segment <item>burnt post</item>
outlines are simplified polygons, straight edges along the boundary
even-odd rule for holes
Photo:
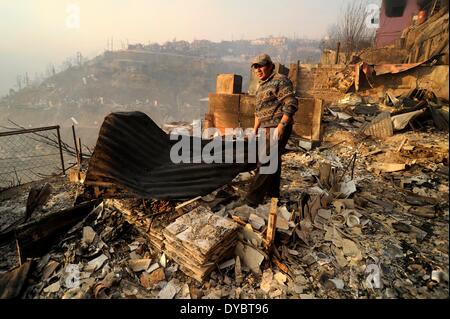
[[[56,128],[57,132],[58,142],[60,154],[61,162],[62,166],[63,174],[65,174],[65,169],[63,153],[61,140],[60,131],[60,126],[57,126]]]
[[[269,252],[271,248],[275,238],[276,228],[277,217],[278,207],[278,198],[272,198],[270,212],[268,218],[268,225],[266,237],[266,246]]]
[[[73,124],[72,127],[72,134],[73,132],[74,145],[76,154],[77,164],[80,165],[80,158],[79,154],[78,145],[76,137],[75,128]]]
[[[337,64],[339,63],[339,59],[340,53],[341,44],[339,41],[337,44],[336,52],[335,63],[333,64]]]

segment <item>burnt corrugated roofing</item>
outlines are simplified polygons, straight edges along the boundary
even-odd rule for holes
[[[100,131],[97,143],[91,159],[85,181],[85,185],[102,186],[117,185],[140,197],[150,199],[172,199],[183,200],[206,195],[230,182],[241,172],[255,169],[255,164],[191,164],[187,163],[175,164],[170,160],[170,148],[178,141],[171,141],[168,134],[161,130],[146,114],[139,112],[121,112],[111,114],[106,117]],[[206,144],[210,141],[202,141],[202,149]]]

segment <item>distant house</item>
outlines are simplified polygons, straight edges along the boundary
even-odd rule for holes
[[[401,37],[404,30],[412,25],[422,24],[429,17],[444,7],[448,10],[449,4],[449,0],[383,0],[379,20],[380,25],[376,35],[376,47],[379,48],[390,45],[394,45]]]
[[[251,45],[265,45],[266,43],[265,39],[256,39],[258,40],[253,40],[251,41]]]
[[[380,25],[376,35],[376,47],[379,48],[393,44],[398,40],[399,40],[404,29],[411,25],[413,18],[418,12],[420,8],[417,0],[383,0],[382,3],[380,15]]]
[[[139,43],[137,44],[129,44],[128,46],[128,50],[142,50],[144,49],[144,45]]]
[[[286,37],[270,37],[268,38],[262,38],[254,40],[251,41],[251,45],[267,45],[277,47],[285,46],[287,44],[288,40]]]

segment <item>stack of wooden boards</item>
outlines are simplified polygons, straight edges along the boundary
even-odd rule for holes
[[[178,216],[175,211],[154,215],[150,214],[146,211],[142,200],[136,199],[111,199],[106,201],[106,204],[116,209],[122,213],[126,221],[137,229],[148,241],[152,249],[158,252],[162,251],[164,247],[164,240],[163,231],[165,227],[175,220]]]
[[[220,262],[226,258],[233,256],[238,237],[237,233],[239,228],[238,224],[228,219],[223,218],[214,214],[207,208],[201,206],[180,217],[173,223],[166,227],[163,231],[165,238],[165,250],[166,255],[177,263],[185,274],[201,282],[215,269]]]

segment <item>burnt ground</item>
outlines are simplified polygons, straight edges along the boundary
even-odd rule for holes
[[[309,299],[314,298],[334,299],[413,298],[448,298],[448,240],[449,236],[448,173],[448,134],[427,127],[419,131],[405,130],[383,140],[358,135],[358,122],[340,121],[326,115],[324,138],[321,148],[308,151],[299,148],[295,138],[290,141],[288,154],[284,154],[281,207],[293,214],[287,230],[278,229],[276,241],[276,254],[284,266],[265,260],[260,266],[260,272],[251,271],[247,265],[242,264],[242,278],[233,260],[229,266],[214,270],[202,284],[187,276],[180,269],[179,265],[151,246],[141,229],[129,221],[123,213],[105,203],[81,223],[63,235],[45,256],[36,259],[20,294],[22,298],[222,298],[230,299],[279,298]],[[52,194],[48,202],[32,215],[32,221],[72,206],[77,195],[83,191],[83,185],[69,183],[66,176],[39,182],[52,184]],[[5,230],[22,221],[31,184],[0,192],[0,229]],[[354,182],[356,190],[345,196],[321,183],[320,171],[326,162],[337,169],[337,176],[345,182]],[[18,265],[15,241],[7,241],[0,249],[0,271],[4,273]],[[235,199],[214,207],[216,213],[226,217],[239,215],[244,222],[248,217],[247,208],[238,207]],[[309,216],[301,216],[299,207],[306,193],[310,198],[321,197],[320,212]],[[242,195],[248,183],[248,174],[244,174],[231,185],[226,186],[222,191]],[[157,212],[160,207],[174,207],[177,203],[155,204],[152,212],[138,213],[140,217]],[[386,172],[385,164],[405,164],[404,168],[394,172]],[[208,205],[221,194],[216,192],[202,199],[202,205]],[[261,215],[267,213],[266,205],[252,212]],[[80,285],[70,285],[74,278],[79,279]],[[143,269],[134,266],[138,261],[144,263]],[[341,207],[343,198],[352,200]],[[356,157],[355,166],[348,165]]]

